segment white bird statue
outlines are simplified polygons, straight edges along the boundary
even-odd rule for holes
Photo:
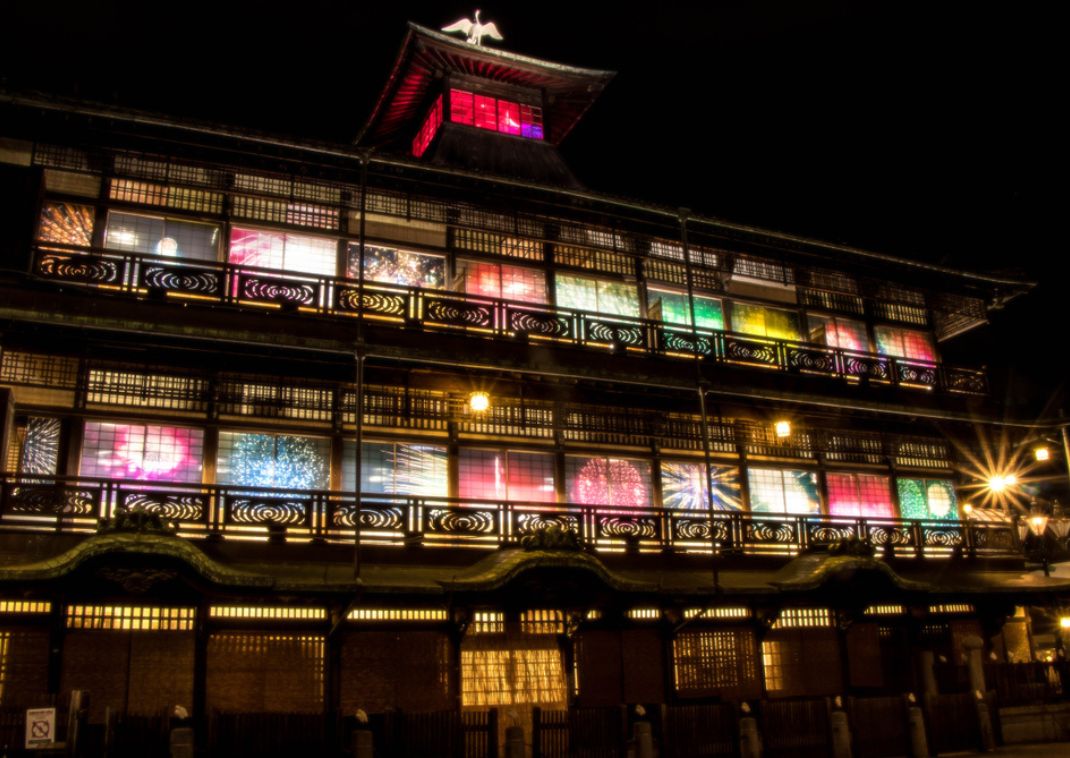
[[[468,36],[466,42],[481,47],[483,36],[498,41],[504,40],[494,22],[484,23],[480,22],[480,9],[475,9],[474,20],[463,18],[441,29],[444,33],[460,33]]]

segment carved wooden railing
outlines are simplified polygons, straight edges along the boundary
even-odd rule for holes
[[[493,548],[519,545],[549,529],[557,539],[568,532],[576,545],[593,550],[652,552],[713,552],[719,554],[789,554],[846,542],[872,546],[879,555],[945,557],[957,553],[984,555],[1022,555],[1018,534],[1012,522],[915,521],[911,520],[666,509],[363,494],[358,507],[353,493],[104,479],[1,474],[0,479],[0,527],[23,530],[89,532],[124,509],[155,514],[186,536],[206,538],[276,537],[296,541],[353,542],[358,524],[362,545]]]
[[[988,387],[982,371],[806,343],[771,339],[632,318],[434,290],[359,283],[351,279],[253,268],[224,263],[168,258],[48,245],[34,249],[33,272],[37,277],[55,282],[100,288],[109,292],[141,297],[197,299],[237,305],[264,306],[336,317],[355,317],[435,331],[452,331],[492,338],[541,340],[603,350],[612,349],[638,354],[703,358],[722,364],[901,386],[960,394],[983,395]]]

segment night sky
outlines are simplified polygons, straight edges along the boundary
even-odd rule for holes
[[[1066,244],[1056,233],[1056,208],[1064,209],[1065,118],[1055,115],[1067,92],[1065,48],[1054,8],[1042,14],[1021,3],[996,12],[983,4],[812,2],[653,3],[642,5],[543,2],[480,7],[505,35],[504,49],[573,64],[620,72],[562,149],[579,178],[593,189],[954,266],[1019,275],[1042,282],[1033,294],[992,315],[993,326],[944,346],[947,359],[969,365],[988,363],[997,391],[1009,397],[1013,417],[1037,417],[1049,404],[1063,405],[1065,323],[1058,272]],[[448,3],[334,3],[305,0],[282,11],[267,3],[159,4],[117,2],[47,3],[5,3],[0,74],[7,89],[36,89],[294,136],[349,141],[357,134],[391,68],[409,20],[435,28],[472,13],[473,6]]]

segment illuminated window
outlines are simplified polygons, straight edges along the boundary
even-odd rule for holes
[[[898,478],[896,482],[899,496],[901,517],[905,519],[930,520],[958,520],[957,500],[953,482],[940,479]]]
[[[750,504],[752,512],[761,513],[816,514],[820,509],[820,500],[815,472],[803,470],[752,468],[747,470],[750,489]]]
[[[237,486],[303,489],[325,489],[328,485],[330,441],[324,438],[293,435],[232,432],[219,433],[217,480],[220,484]]]
[[[189,631],[193,629],[195,609],[191,608],[143,606],[111,606],[71,605],[66,608],[66,625],[68,629],[138,631]]]
[[[486,707],[530,704],[564,708],[567,698],[565,670],[562,654],[554,640],[547,639],[542,647],[534,644],[536,640],[529,638],[524,647],[466,642],[461,653],[462,705],[466,707]]]
[[[28,417],[26,421],[25,427],[19,430],[21,434],[21,444],[19,452],[18,471],[25,474],[46,475],[57,474],[61,431],[60,419],[47,417]]]
[[[0,600],[0,614],[45,614],[50,613],[52,607],[51,602],[47,601],[4,600]]]
[[[867,352],[870,348],[865,323],[840,317],[820,315],[808,315],[809,342],[850,350]]]
[[[959,603],[957,604],[938,604],[929,606],[929,614],[971,614],[975,612],[974,605]]]
[[[86,421],[79,473],[84,476],[196,483],[202,480],[203,430],[184,427]]]
[[[652,503],[651,480],[651,466],[650,461],[616,458],[568,456],[566,460],[566,486],[569,502],[587,505],[599,505],[633,507],[650,507]]]
[[[370,494],[393,494],[432,497],[444,497],[448,494],[447,453],[445,446],[409,443],[367,442],[362,444],[362,462],[361,491]],[[344,444],[343,475],[343,487],[348,491],[354,487],[355,445],[351,440]]]
[[[564,633],[564,615],[562,611],[550,609],[533,609],[520,613],[520,628],[523,633],[538,635],[554,635]]]
[[[505,624],[504,613],[499,611],[474,611],[470,629],[471,634],[500,634],[505,632]]]
[[[745,619],[750,618],[751,612],[749,608],[738,606],[735,607],[685,608],[683,614],[685,619],[701,619],[716,620]]]
[[[683,694],[693,694],[752,685],[757,682],[757,664],[754,635],[751,630],[706,630],[681,632],[673,641],[674,680],[677,691]]]
[[[486,450],[462,448],[459,455],[458,472],[460,498],[467,498],[505,501],[555,502],[556,498],[554,478],[554,456],[550,453]]]
[[[627,615],[628,619],[636,621],[655,621],[661,619],[661,613],[660,609],[652,607],[641,607],[639,608],[633,608],[628,610]]]
[[[236,227],[231,230],[229,257],[229,262],[235,265],[332,276],[336,273],[337,245],[334,239],[263,230],[245,229]]]
[[[531,139],[543,140],[542,109],[538,106],[524,104],[482,95],[476,95],[468,90],[450,89],[450,121],[504,134],[516,135]]]
[[[326,610],[322,608],[275,606],[211,606],[209,612],[210,618],[222,618],[242,620],[313,621],[321,621],[327,618]]]
[[[110,249],[156,256],[194,259],[216,261],[220,234],[219,226],[213,224],[197,223],[137,214],[113,212],[109,213],[104,245]]]
[[[437,608],[359,608],[350,611],[347,617],[349,621],[368,622],[443,622],[448,620],[447,609]]]
[[[665,508],[676,510],[709,510],[709,502],[705,464],[698,462],[667,461],[662,460],[661,467],[662,503]],[[737,468],[712,465],[711,470],[712,487],[715,510],[730,511],[742,509]]]
[[[895,509],[891,494],[891,485],[889,477],[879,475],[829,472],[827,478],[830,514],[836,516],[886,518],[896,518]]]
[[[897,604],[889,605],[870,605],[865,611],[865,615],[893,616],[905,614],[905,607]]]
[[[790,608],[782,610],[772,628],[776,629],[797,628],[824,628],[833,627],[832,612],[826,608]]]
[[[651,319],[673,324],[691,325],[691,307],[686,293],[649,289],[647,298],[648,304],[648,315]],[[694,299],[694,307],[695,319],[699,328],[715,330],[724,330],[724,321],[722,303],[717,299],[696,295]]]
[[[442,98],[440,94],[435,100],[422,126],[413,141],[412,148],[412,155],[418,158],[422,156],[433,139],[443,121],[443,111]]]
[[[640,317],[640,311],[637,287],[633,284],[593,279],[574,275],[558,273],[555,277],[556,289],[556,304],[561,307],[597,313],[633,317]]]
[[[372,282],[377,282],[429,289],[442,289],[446,282],[445,257],[384,246],[365,244],[365,280]],[[359,279],[360,250],[358,244],[352,243],[348,246],[347,277],[355,280]]]
[[[913,360],[936,362],[936,355],[930,335],[925,332],[886,326],[876,326],[874,332],[878,354]]]
[[[112,179],[109,186],[109,198],[115,201],[215,214],[221,213],[223,208],[223,193],[177,186],[170,186],[123,179]]]
[[[84,247],[90,247],[92,243],[94,224],[94,210],[91,206],[67,203],[46,202],[42,209],[38,231],[38,239],[42,241]]]
[[[460,260],[458,266],[459,289],[469,294],[530,303],[547,303],[547,295],[545,275],[540,270],[511,265]]]
[[[798,342],[801,338],[797,314],[791,311],[737,302],[730,302],[731,331],[743,334]]]

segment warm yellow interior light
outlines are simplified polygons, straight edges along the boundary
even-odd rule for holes
[[[481,413],[486,411],[490,405],[490,395],[486,392],[478,391],[472,392],[469,396],[469,407],[474,412]]]
[[[783,439],[791,436],[791,422],[787,420],[780,420],[774,423],[774,427],[775,433],[777,437]]]
[[[1070,629],[1070,616],[1062,616],[1059,620],[1059,624],[1061,629]]]
[[[1035,460],[1039,462],[1048,461],[1050,458],[1050,451],[1048,447],[1044,446],[1037,446],[1033,451]]]
[[[995,493],[1001,493],[1005,491],[1009,488],[1015,486],[1018,482],[1016,475],[1012,474],[1002,475],[997,474],[990,477],[987,481],[988,488]]]

